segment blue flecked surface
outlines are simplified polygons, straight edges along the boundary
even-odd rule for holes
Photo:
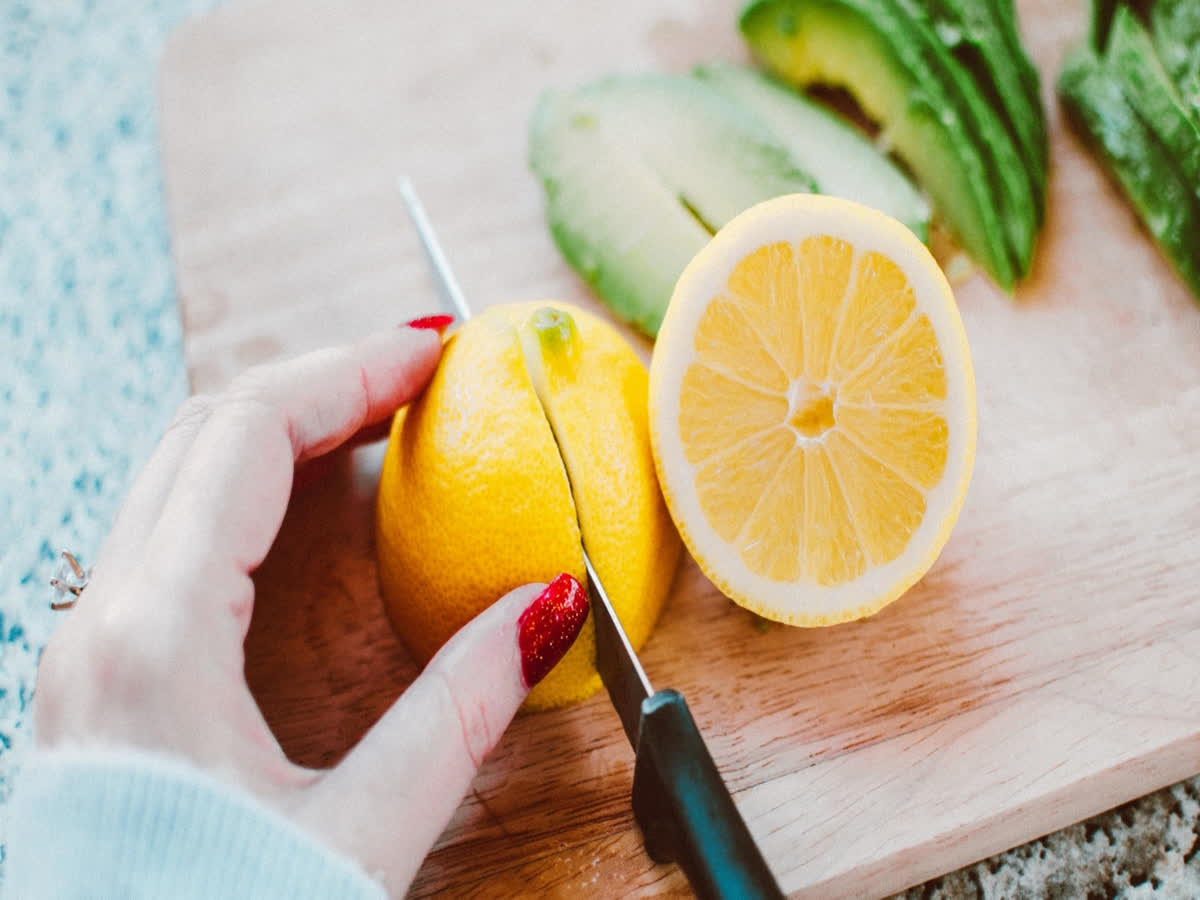
[[[11,789],[11,778],[30,742],[30,704],[37,657],[55,624],[47,581],[62,546],[84,554],[97,550],[134,473],[145,460],[187,387],[169,255],[155,117],[155,72],[165,36],[182,19],[216,5],[215,0],[68,0],[28,3],[0,0],[0,813]],[[0,814],[0,848],[10,822]]]
[[[187,389],[179,319],[170,265],[155,115],[155,74],[164,39],[181,20],[218,5],[219,0],[46,0],[37,4],[0,0],[0,885],[6,829],[14,826],[3,813],[12,778],[31,742],[30,703],[38,655],[56,623],[47,582],[60,547],[95,553],[125,492]],[[1199,777],[905,893],[904,900],[1055,897],[1200,898],[1200,781]]]

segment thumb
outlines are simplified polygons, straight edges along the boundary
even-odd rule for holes
[[[319,832],[376,876],[383,876],[390,893],[402,894],[461,801],[481,763],[500,738],[531,688],[552,669],[573,643],[589,612],[587,592],[573,576],[563,573],[548,585],[528,585],[508,593],[466,625],[439,651],[420,676],[342,761],[317,781],[301,815]]]

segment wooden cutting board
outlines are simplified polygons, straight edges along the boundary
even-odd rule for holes
[[[819,631],[758,627],[684,560],[667,610],[642,655],[654,683],[683,690],[745,817],[787,892],[812,897],[883,895],[1022,842],[1200,771],[1200,450],[1200,314],[1113,188],[1064,124],[1051,87],[1065,48],[1084,34],[1083,0],[1021,2],[1023,30],[1042,74],[1053,139],[1048,219],[1033,276],[1009,299],[977,275],[957,289],[977,368],[980,428],[975,477],[961,521],[935,568],[906,597],[872,619]],[[412,175],[473,305],[551,296],[601,309],[554,249],[543,220],[541,191],[526,167],[525,127],[538,91],[621,69],[681,70],[706,58],[744,59],[733,0],[578,3],[392,3],[381,0],[261,0],[187,24],[171,40],[161,68],[161,122],[166,184],[189,370],[195,390],[216,389],[248,364],[381,329],[436,309],[435,290],[393,184],[400,173]],[[680,871],[648,861],[629,808],[632,754],[604,695],[570,709],[517,718],[421,870],[412,893],[480,896],[686,893]],[[417,674],[382,618],[373,562],[371,514],[379,445],[348,457],[322,484],[295,499],[277,545],[258,576],[259,600],[247,647],[247,674],[269,721],[294,760],[317,765],[335,761]]]

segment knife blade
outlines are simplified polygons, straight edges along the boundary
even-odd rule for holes
[[[723,781],[682,694],[671,689],[654,691],[584,546],[583,553],[596,635],[596,666],[636,756],[631,801],[649,855],[655,862],[678,862],[699,898],[783,898],[781,891]],[[443,300],[465,321],[472,314],[410,178],[400,177],[399,190],[414,225]]]
[[[596,658],[597,668],[630,743],[636,752],[641,725],[642,706],[654,693],[644,670],[585,550],[584,557],[596,634]]]

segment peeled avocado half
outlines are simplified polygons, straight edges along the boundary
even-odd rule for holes
[[[699,67],[690,75],[647,74],[614,76],[587,84],[568,94],[544,94],[536,108],[530,128],[530,164],[543,183],[549,228],[564,257],[617,315],[654,337],[681,272],[717,229],[748,207],[781,194],[817,191],[853,199],[888,213],[926,240],[930,215],[928,200],[867,136],[794,90],[746,66],[718,63]]]
[[[928,239],[930,212],[928,201],[903,172],[889,161],[883,153],[855,127],[830,110],[756,69],[731,63],[711,63],[694,69],[695,76],[744,109],[758,115],[780,141],[784,143],[799,166],[813,175],[819,192],[854,200],[884,212],[906,225],[924,242]]]
[[[546,197],[546,213],[552,235],[569,264],[589,283],[617,315],[652,336],[656,334],[679,274],[715,231],[742,210],[776,195],[811,191],[815,184],[760,122],[694,79],[683,75],[649,74],[608,77],[567,94],[544,94],[535,110],[530,129],[530,165],[542,182]]]

